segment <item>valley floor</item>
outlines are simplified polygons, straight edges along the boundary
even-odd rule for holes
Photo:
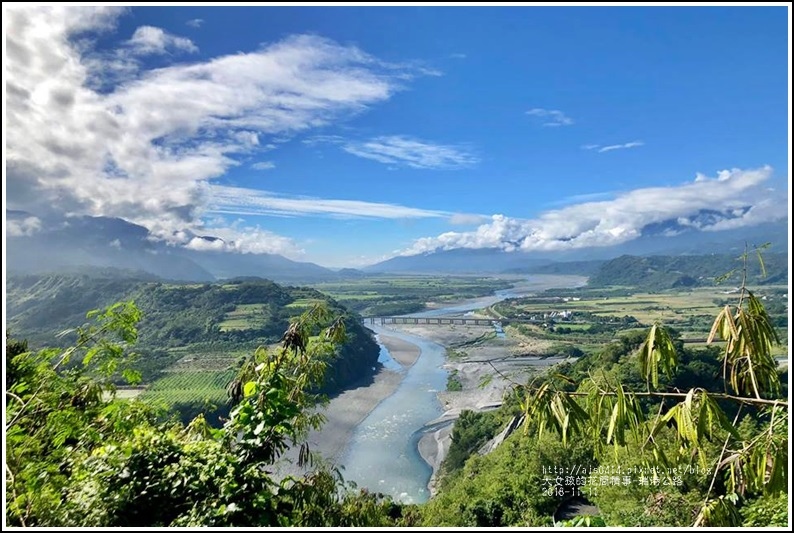
[[[449,349],[444,367],[451,374],[455,374],[461,385],[461,391],[442,391],[438,393],[438,399],[444,410],[442,416],[426,424],[426,431],[419,442],[419,454],[434,470],[428,487],[433,495],[438,473],[450,446],[453,423],[463,410],[486,410],[497,407],[501,404],[504,393],[515,383],[525,383],[527,374],[563,361],[559,358],[541,357],[547,348],[546,341],[517,336],[508,332],[506,337],[500,338],[490,335],[494,328],[477,326],[452,326],[448,327],[413,325],[390,325],[385,328],[418,336],[442,345]],[[486,385],[481,386],[482,380],[490,377]]]
[[[374,376],[374,381],[365,385],[353,386],[332,398],[326,408],[321,411],[327,419],[321,429],[310,433],[308,439],[310,450],[320,455],[324,460],[333,465],[342,466],[342,457],[353,435],[355,429],[381,401],[393,394],[404,377],[404,373],[383,368]],[[381,335],[380,340],[387,348],[392,358],[405,369],[410,368],[420,356],[420,350],[416,345],[394,337]],[[284,455],[292,463],[285,461],[281,464],[279,473],[283,476],[298,475],[303,472],[295,465],[298,454],[298,449],[292,449]]]
[[[456,376],[461,386],[459,391],[439,391],[437,397],[444,411],[440,417],[427,423],[418,445],[420,455],[434,471],[428,487],[433,495],[438,472],[450,446],[453,423],[463,410],[486,410],[500,406],[504,393],[515,383],[525,383],[528,374],[562,361],[554,357],[543,357],[547,341],[522,337],[509,329],[505,338],[494,337],[492,327],[456,325],[448,327],[413,325],[388,325],[382,329],[418,336],[448,348],[444,369]],[[323,411],[327,421],[319,431],[312,431],[308,438],[310,449],[332,465],[343,467],[344,454],[356,428],[380,402],[394,393],[404,378],[406,370],[412,366],[421,354],[417,345],[382,332],[378,337],[389,351],[391,357],[403,367],[402,372],[383,368],[375,375],[373,382],[346,390],[332,399]],[[302,470],[286,461],[279,467],[281,476],[300,475]],[[296,463],[298,450],[293,448],[285,457]],[[481,385],[486,377],[491,379],[485,386]]]

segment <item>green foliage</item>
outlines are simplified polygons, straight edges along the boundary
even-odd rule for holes
[[[639,351],[639,356],[641,371],[649,385],[649,390],[651,383],[655,389],[659,387],[659,378],[658,371],[660,364],[668,378],[672,378],[678,365],[677,353],[672,341],[667,331],[662,327],[655,325],[651,329],[647,340],[641,347]]]
[[[553,428],[565,446],[573,436],[592,440],[600,454],[603,444],[612,444],[616,458],[622,450],[633,449],[633,457],[642,457],[644,469],[660,469],[668,475],[673,465],[697,466],[703,471],[713,472],[707,485],[698,487],[702,492],[653,493],[646,496],[661,501],[674,501],[677,508],[694,508],[696,512],[680,515],[651,514],[652,523],[659,525],[734,525],[740,522],[741,499],[760,495],[775,496],[787,489],[788,475],[788,403],[780,397],[781,385],[776,363],[771,354],[772,345],[779,343],[779,338],[761,301],[747,287],[747,257],[745,253],[738,304],[728,305],[716,316],[708,341],[712,342],[718,335],[726,342],[722,357],[723,392],[711,384],[697,384],[684,391],[674,387],[682,358],[674,337],[658,324],[652,327],[634,359],[640,376],[647,382],[643,392],[624,370],[631,368],[621,347],[609,347],[600,355],[601,361],[613,367],[578,373],[579,385],[575,392],[568,386],[557,387],[567,379],[551,379],[536,386],[532,383],[526,386],[522,406],[528,421],[525,432],[533,429],[538,439],[543,438],[545,428]],[[760,425],[751,435],[740,434],[735,425],[744,406],[749,406]],[[632,505],[621,505],[616,515],[605,510],[606,523],[624,523],[629,517],[619,514]],[[733,404],[734,421],[726,414],[725,404]],[[649,499],[642,504],[647,511],[654,506]],[[660,379],[660,367],[667,380]],[[573,368],[586,363],[580,360]]]
[[[515,433],[493,452],[484,456],[475,455],[467,461],[463,469],[456,475],[448,480],[441,492],[422,507],[422,526],[462,527],[479,526],[530,526],[553,525],[551,516],[560,503],[570,496],[558,495],[548,489],[557,475],[552,472],[552,468],[573,469],[579,466],[586,469],[592,465],[592,446],[585,440],[573,442],[567,447],[563,446],[560,440],[548,433],[540,440],[525,438],[520,433]]]
[[[128,346],[137,339],[136,324],[140,318],[140,311],[130,302],[114,304],[102,312],[91,312],[96,323],[76,329],[78,342],[65,350],[53,349],[18,353],[11,358],[9,375],[11,382],[7,384],[6,437],[6,467],[8,515],[12,523],[23,525],[52,525],[57,518],[54,510],[60,507],[61,490],[73,480],[70,475],[75,456],[106,442],[119,428],[129,430],[135,425],[162,416],[157,410],[140,408],[136,404],[108,402],[105,397],[113,398],[115,390],[114,379],[119,372],[132,379],[136,377],[129,367],[132,357]],[[11,343],[12,351],[18,351],[19,343]]]
[[[734,391],[740,394],[751,394],[758,398],[767,393],[773,395],[780,393],[780,385],[777,373],[777,364],[771,354],[772,344],[779,344],[780,340],[763,305],[750,291],[742,288],[742,300],[746,295],[747,307],[742,307],[742,301],[733,309],[728,305],[718,314],[708,338],[710,344],[719,333],[722,340],[726,341],[724,356],[724,375]]]
[[[711,478],[708,471],[676,459],[678,445],[673,430],[664,427],[656,435],[657,448],[655,452],[632,440],[622,446],[603,448],[598,456],[599,469],[592,474],[583,489],[589,500],[596,505],[607,524],[611,526],[629,527],[662,525],[669,526],[687,526],[692,524],[704,499]],[[705,453],[716,459],[719,452],[718,446],[707,445]],[[666,464],[661,464],[656,457],[670,458]],[[617,485],[612,482],[613,476],[617,476]],[[622,483],[627,479],[629,484]]]
[[[641,257],[625,255],[606,262],[589,278],[588,285],[592,287],[619,286],[636,286],[648,291],[697,286],[716,282],[736,281],[741,268],[736,268],[736,256],[724,254],[710,255],[662,256]],[[767,253],[764,260],[756,265],[748,265],[748,274],[753,282],[786,282],[788,275],[788,260],[785,253]]]
[[[586,515],[584,516],[579,516],[573,519],[560,521],[555,524],[559,527],[605,527],[606,523],[602,517],[598,516],[590,516]]]
[[[457,370],[454,370],[448,374],[447,379],[447,385],[446,387],[447,391],[454,392],[462,391],[463,387],[459,377]]]
[[[220,371],[234,368],[240,357],[235,355],[241,351],[248,353],[260,345],[276,343],[294,315],[299,314],[307,302],[322,301],[337,316],[343,316],[348,334],[347,341],[338,347],[326,373],[326,380],[320,387],[327,392],[334,392],[370,373],[378,358],[379,349],[371,334],[359,323],[358,318],[318,291],[299,287],[283,287],[263,279],[243,279],[222,283],[192,284],[171,284],[133,278],[109,278],[61,274],[57,275],[15,276],[9,278],[8,298],[10,326],[30,339],[33,347],[51,344],[58,333],[76,323],[80,323],[89,309],[107,306],[120,299],[133,300],[142,312],[141,333],[137,346],[141,355],[135,365],[145,383],[152,383],[172,370],[195,372],[210,369]],[[57,337],[57,342],[64,347],[75,340],[74,331]],[[199,398],[187,403],[200,406]]]
[[[328,310],[318,306],[303,314],[288,327],[277,350],[257,350],[228,387],[235,407],[223,429],[215,429],[201,416],[185,426],[167,419],[164,412],[145,402],[114,400],[112,377],[129,363],[129,344],[137,338],[138,309],[129,301],[89,315],[97,324],[78,329],[78,343],[70,348],[17,353],[23,344],[11,343],[7,355],[13,368],[6,418],[6,490],[8,522],[18,526],[95,526],[100,527],[203,526],[380,526],[393,524],[400,513],[393,503],[379,496],[347,489],[338,474],[322,469],[311,470],[307,476],[276,481],[271,475],[273,466],[288,446],[301,445],[300,463],[306,463],[311,457],[303,438],[310,427],[318,427],[323,418],[311,409],[324,399],[315,393],[328,363],[345,336],[345,320],[340,317],[332,320]]]
[[[453,475],[462,468],[466,460],[491,438],[493,438],[504,421],[493,413],[480,412],[463,410],[453,426],[450,446],[442,468],[446,476]]]
[[[13,362],[15,357],[28,351],[28,342],[25,340],[19,340],[13,339],[7,330],[6,335],[5,362],[4,368],[5,372],[5,385],[7,389],[21,377],[16,373],[21,370]]]
[[[764,497],[758,498],[745,505],[741,509],[742,525],[749,527],[784,527],[788,526],[789,520],[789,511],[788,496],[784,491],[773,497]]]

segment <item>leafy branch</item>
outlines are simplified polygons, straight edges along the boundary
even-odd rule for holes
[[[698,386],[687,391],[659,391],[661,371],[670,379],[675,376],[679,363],[677,351],[669,334],[661,324],[654,324],[636,354],[640,371],[646,382],[646,391],[628,391],[623,384],[605,385],[591,376],[579,383],[576,391],[555,390],[551,381],[525,387],[522,406],[527,422],[525,433],[533,423],[540,438],[547,427],[555,429],[566,446],[574,434],[618,447],[626,445],[628,435],[644,450],[651,450],[657,462],[666,467],[670,462],[656,438],[664,428],[674,428],[680,455],[690,460],[697,458],[705,469],[711,460],[714,472],[703,503],[693,525],[715,525],[736,523],[738,516],[736,506],[745,492],[776,494],[787,487],[787,436],[788,402],[780,398],[780,380],[771,348],[781,341],[762,303],[746,285],[748,252],[742,254],[742,281],[737,304],[725,306],[716,316],[707,341],[711,345],[717,338],[725,341],[722,361],[725,392],[715,393]],[[731,445],[741,440],[736,427],[743,406],[751,406],[770,419],[766,429],[732,452]],[[703,444],[723,434],[721,451],[715,460],[709,459]],[[640,402],[641,397],[660,400],[656,414],[650,417]],[[712,497],[719,473],[727,477],[728,493]],[[739,406],[732,423],[718,402],[730,402]],[[761,255],[762,246],[755,249],[765,274],[765,269]],[[667,399],[679,400],[673,406],[664,405]]]

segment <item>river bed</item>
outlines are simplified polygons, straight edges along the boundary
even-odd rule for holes
[[[405,372],[405,376],[394,393],[381,401],[355,429],[340,462],[345,466],[343,474],[346,480],[355,482],[359,487],[386,494],[403,503],[421,503],[431,497],[427,487],[433,470],[419,455],[418,442],[426,428],[424,424],[444,414],[436,393],[446,389],[447,372],[442,367],[445,361],[445,347],[417,336],[373,326],[368,326],[377,334],[384,333],[414,344],[420,348],[422,354],[410,368],[403,368],[389,356],[387,348],[381,344],[381,362],[386,368]],[[536,293],[551,287],[575,287],[585,284],[585,278],[578,276],[534,276],[511,289],[496,291],[493,295],[409,315],[421,317],[461,315],[473,310],[483,308],[502,300]]]

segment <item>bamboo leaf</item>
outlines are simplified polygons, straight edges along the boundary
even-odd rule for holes
[[[618,421],[619,411],[619,404],[616,402],[613,407],[608,430],[607,435],[607,441],[606,439],[607,444],[611,443],[614,432],[615,434],[615,429]]]
[[[712,343],[717,333],[721,332],[723,329],[723,323],[725,319],[726,314],[730,312],[727,305],[717,316],[714,321],[711,330],[707,339],[707,343],[710,344]]]
[[[756,253],[762,273],[762,275],[765,279],[767,277],[767,273],[764,261],[761,252],[761,250],[768,248],[772,243],[768,242],[756,247],[755,248]]]

